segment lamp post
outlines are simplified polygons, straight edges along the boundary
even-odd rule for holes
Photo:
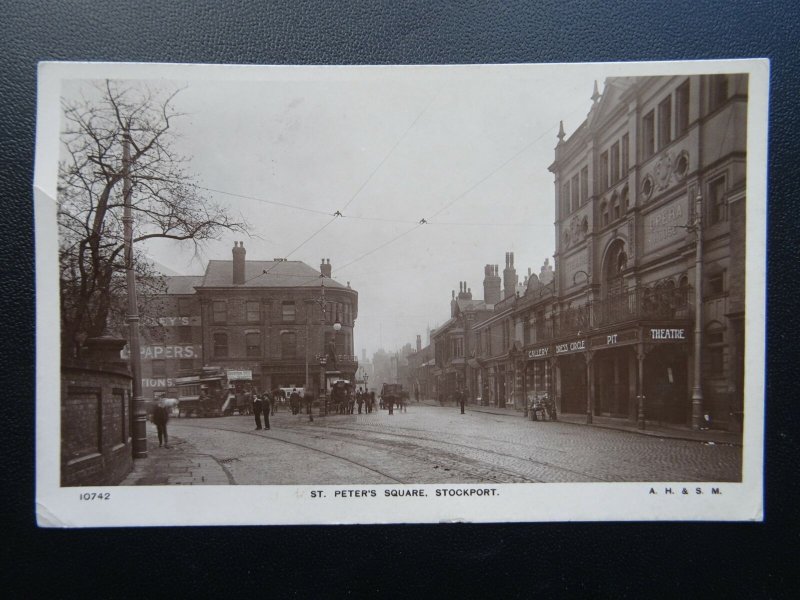
[[[148,457],[146,433],[146,415],[142,395],[141,363],[139,333],[139,320],[133,252],[133,221],[131,201],[130,152],[130,134],[126,126],[123,132],[122,146],[123,150],[123,194],[124,210],[123,214],[124,236],[124,257],[126,269],[126,285],[128,300],[127,320],[129,327],[129,347],[130,361],[133,380],[132,385],[133,440],[132,446],[133,458],[144,458]]]
[[[702,198],[699,188],[695,200],[694,220],[693,227],[696,238],[695,277],[695,307],[694,340],[694,371],[692,395],[692,406],[691,421],[693,430],[699,430],[703,422],[703,397],[701,375],[702,358],[701,354],[702,348],[702,254],[703,250],[702,227]]]
[[[309,395],[310,382],[309,375],[309,340],[310,318],[310,310],[313,300],[309,299],[306,299],[306,313],[305,358],[305,373],[304,396],[307,396],[307,410],[310,422],[313,422],[312,403],[313,395]]]

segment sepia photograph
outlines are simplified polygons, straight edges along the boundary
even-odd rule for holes
[[[35,183],[37,276],[37,516],[40,526],[628,520],[762,520],[768,62],[763,59],[695,62],[417,66],[250,66],[83,63],[40,64]]]

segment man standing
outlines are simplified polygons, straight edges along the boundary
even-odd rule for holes
[[[261,416],[263,406],[261,398],[257,394],[253,394],[253,412],[256,424],[256,430],[262,430]]]
[[[163,446],[168,449],[167,422],[169,417],[163,397],[161,398],[153,411],[152,420],[156,426],[159,440],[159,447]]]
[[[465,394],[460,387],[456,393],[456,399],[460,406],[460,410],[461,414],[465,414]]]

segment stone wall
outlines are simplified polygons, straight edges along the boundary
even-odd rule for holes
[[[131,410],[132,377],[126,363],[119,360],[119,352],[125,340],[105,339],[94,345],[93,340],[87,340],[87,353],[79,359],[61,361],[61,486],[116,485],[130,472],[132,459]]]

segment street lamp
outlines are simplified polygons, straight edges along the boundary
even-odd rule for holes
[[[693,430],[700,430],[703,418],[703,397],[701,377],[702,323],[702,254],[703,250],[702,227],[702,197],[699,188],[695,200],[695,216],[693,226],[696,238],[695,277],[695,315],[694,338],[694,371],[692,395],[692,406],[691,421]]]

